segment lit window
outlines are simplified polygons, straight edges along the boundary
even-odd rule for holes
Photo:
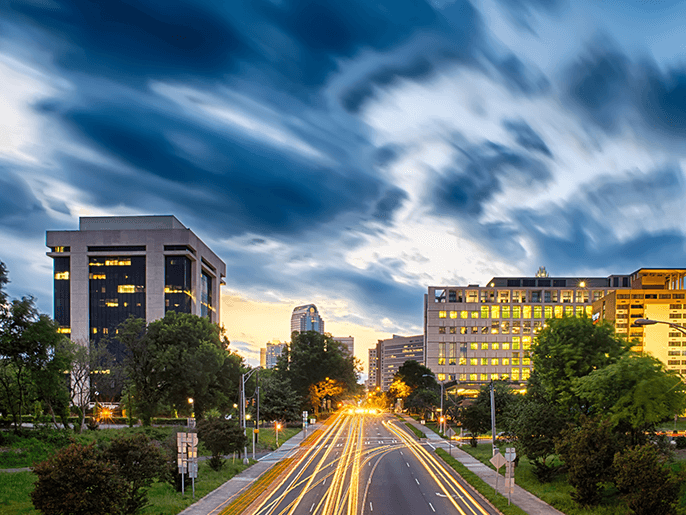
[[[460,317],[461,319],[465,319],[468,318],[468,312],[466,310],[462,310],[461,312],[460,310]]]
[[[504,305],[506,306],[502,306],[502,318],[510,318],[511,316],[511,310],[509,305]]]
[[[470,344],[470,348],[473,350],[478,350],[478,346],[479,346],[478,342],[471,342]]]
[[[509,350],[510,348],[510,343],[508,342],[504,342],[506,343],[502,343],[501,346],[502,350]]]
[[[466,381],[467,375],[466,373],[462,373],[459,375],[459,379],[462,381]]]
[[[436,375],[438,376],[437,377],[438,381],[444,381],[446,379],[446,375],[444,373],[440,373]]]
[[[532,306],[530,305],[526,305],[524,306],[523,307],[523,318],[530,319],[532,316]]]
[[[500,348],[500,344],[496,342],[493,342],[491,346],[492,350],[498,350]]]
[[[523,368],[522,371],[522,379],[524,380],[528,380],[530,376],[530,369],[526,368]]]
[[[478,319],[479,317],[479,311],[471,311],[470,316],[474,319]]]
[[[440,343],[438,348],[439,352],[438,357],[438,365],[445,365],[446,344],[444,342]]]
[[[106,278],[106,274],[89,274],[89,278],[93,280],[105,280]]]
[[[118,285],[118,293],[135,293],[136,291],[136,286],[134,285]]]
[[[491,375],[491,380],[498,380],[499,378],[499,374],[495,373],[494,373],[492,374]]]
[[[105,266],[131,266],[131,259],[127,259],[126,258],[122,259],[105,260]]]
[[[500,306],[492,306],[491,309],[491,318],[498,319],[496,318],[500,318]]]
[[[514,350],[518,350],[520,349],[520,345],[521,339],[520,337],[513,337],[512,340],[512,349]]]
[[[586,313],[587,317],[591,317],[592,315],[592,306],[585,306]]]
[[[439,327],[438,330],[439,334],[446,334],[446,328],[444,327]]]
[[[71,329],[68,327],[60,327],[57,332],[61,334],[71,334]]]
[[[534,306],[534,318],[541,318],[542,316],[543,310],[542,306]]]
[[[499,364],[499,358],[492,358],[491,361],[491,365],[496,366],[500,365]]]
[[[553,306],[546,306],[544,307],[545,311],[545,318],[548,319],[552,318],[553,316]]]
[[[529,350],[531,346],[531,337],[523,336],[522,338],[523,350]]]
[[[486,342],[482,342],[481,345],[481,349],[484,350],[488,350],[489,348],[489,344]]]
[[[557,306],[554,306],[554,314],[555,318],[562,318],[563,316],[563,307],[559,305],[555,305]]]
[[[510,321],[508,320],[503,320],[501,323],[501,334],[509,334],[510,330]]]
[[[518,381],[520,376],[520,372],[518,368],[515,368],[511,369],[511,374],[512,380]]]
[[[470,365],[473,366],[477,366],[478,364],[478,358],[470,358]]]
[[[574,306],[564,306],[564,314],[566,317],[570,317],[574,316],[573,307]]]
[[[499,334],[499,324],[498,322],[494,320],[491,325],[491,334]]]
[[[502,361],[502,365],[507,366],[509,366],[510,362],[509,364],[509,358],[503,358]]]
[[[512,364],[513,366],[521,364],[520,363],[520,358],[512,358]]]
[[[450,327],[450,334],[456,334],[457,332],[457,328],[455,327]]]
[[[488,358],[481,358],[481,365],[483,366],[488,365]]]
[[[472,381],[477,381],[477,374],[475,373],[471,373],[473,374],[469,374],[469,380]]]
[[[93,334],[97,334],[97,328],[93,327],[95,328],[92,328],[92,332]]]
[[[526,357],[522,358],[522,364],[527,366],[531,364],[530,362],[530,358],[529,357]]]
[[[459,365],[464,365],[468,364],[466,362],[466,358],[464,357],[460,357],[459,360]]]
[[[488,306],[483,306],[480,308],[480,312],[481,318],[488,318],[489,316],[489,310]]]
[[[457,311],[450,311],[450,318],[453,319],[457,319]]]
[[[488,374],[483,373],[481,374],[480,375],[480,380],[483,381],[487,381],[488,379]]]
[[[439,319],[442,319],[447,318],[447,311],[439,311]]]
[[[118,299],[109,299],[105,301],[105,305],[108,307],[117,307],[119,306]]]
[[[65,271],[63,272],[56,272],[54,275],[54,279],[57,280],[69,280],[70,273],[68,272],[70,271]]]

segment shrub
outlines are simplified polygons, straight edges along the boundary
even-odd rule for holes
[[[676,446],[677,449],[685,449],[686,447],[686,437],[682,436],[679,436],[675,438]]]
[[[651,443],[629,449],[622,453],[617,453],[614,458],[615,484],[627,506],[636,515],[669,515],[674,513],[676,503],[679,497],[680,485],[684,478],[672,471],[666,464],[666,456],[662,453]]]
[[[101,451],[92,444],[87,446],[73,444],[59,451],[49,459],[36,465],[33,471],[39,477],[31,494],[31,499],[35,508],[45,515],[91,515],[95,513],[106,515],[120,513],[125,505],[126,483],[120,478],[116,465],[103,460]]]
[[[152,483],[154,479],[163,477],[165,473],[165,457],[159,446],[150,440],[143,433],[131,436],[115,438],[104,452],[104,458],[111,463],[116,464],[120,475],[126,484],[126,500],[124,514],[135,514],[147,505],[147,489]]]
[[[212,455],[209,463],[213,470],[219,470],[223,467],[224,461],[221,456],[241,450],[247,443],[247,438],[244,434],[244,430],[235,423],[221,418],[210,418],[202,420],[198,424],[198,437],[209,451]]]

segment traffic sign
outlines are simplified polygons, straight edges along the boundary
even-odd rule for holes
[[[516,453],[515,448],[506,448],[505,457],[506,460],[510,462],[514,461],[516,457]]]
[[[451,438],[456,434],[454,430],[451,429],[453,428],[448,428],[445,433],[445,435],[449,438]]]
[[[501,467],[507,463],[507,461],[503,455],[498,452],[497,454],[496,454],[489,460],[498,471]]]

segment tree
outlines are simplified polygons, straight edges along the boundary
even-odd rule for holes
[[[571,496],[575,501],[584,506],[595,506],[601,501],[601,485],[612,480],[612,466],[615,453],[619,451],[621,445],[612,433],[609,419],[601,420],[590,418],[584,416],[580,427],[569,426],[561,435],[560,439],[557,443],[556,448],[568,471],[568,481],[575,489]]]
[[[300,400],[295,392],[287,381],[275,374],[270,374],[266,377],[261,377],[260,382],[260,417],[266,420],[282,420],[291,421],[300,419]]]
[[[642,446],[638,446],[616,454],[614,460],[615,484],[627,506],[636,515],[669,515],[675,513],[680,490],[684,477],[673,472],[666,462],[666,458],[655,445],[649,443]]]
[[[211,408],[228,404],[236,389],[242,366],[242,359],[230,351],[222,329],[205,318],[190,314],[180,314],[170,311],[161,319],[152,322],[146,327],[142,320],[130,318],[120,327],[118,337],[127,349],[125,364],[126,375],[134,397],[134,404],[140,415],[144,425],[148,425],[163,401],[180,411],[190,410],[187,400],[191,396],[194,400],[194,408],[197,418],[202,418],[205,411]]]
[[[464,429],[465,429],[471,433],[470,444],[472,447],[476,447],[478,442],[478,436],[483,433],[487,432],[490,428],[490,412],[486,410],[484,406],[475,402],[474,402],[460,410],[459,421]]]
[[[406,399],[405,405],[412,413],[422,414],[425,418],[428,412],[429,414],[440,402],[439,395],[435,390],[426,388],[416,388]]]
[[[95,513],[109,515],[119,515],[125,506],[126,500],[126,483],[120,476],[116,465],[104,460],[101,451],[92,444],[88,446],[73,444],[68,447],[60,450],[47,460],[34,466],[33,471],[38,477],[34,490],[30,493],[34,507],[45,515],[91,515]]]
[[[239,451],[247,445],[248,439],[243,429],[234,422],[220,418],[210,417],[198,423],[198,438],[211,453],[210,466],[215,470],[219,470],[224,466],[224,461],[221,456]]]
[[[103,453],[103,459],[110,463],[116,465],[118,474],[125,483],[125,492],[124,496],[125,502],[123,513],[128,514],[134,514],[140,512],[147,504],[147,490],[155,479],[163,477],[165,470],[165,457],[159,447],[144,434],[133,435],[115,438]]]
[[[316,407],[311,404],[310,391],[310,386],[324,381],[328,378],[343,384],[346,392],[356,392],[358,388],[357,382],[358,372],[355,357],[349,356],[341,343],[334,340],[329,333],[321,334],[315,331],[297,332],[292,334],[290,347],[282,353],[277,365],[277,375],[288,381],[301,399],[301,407]]]
[[[585,400],[590,412],[608,414],[613,428],[620,432],[630,434],[634,445],[644,442],[646,431],[654,430],[656,425],[682,412],[686,406],[686,386],[675,371],[667,371],[661,361],[651,356],[626,355],[616,362],[578,379],[572,390],[578,397]]]
[[[555,454],[555,441],[559,436],[564,426],[564,419],[560,414],[556,407],[538,398],[527,396],[523,401],[515,404],[513,412],[510,416],[510,429],[517,438],[518,448],[529,460],[534,466],[534,472],[539,481],[545,482],[550,481],[556,472],[556,468],[549,463],[548,459]]]
[[[56,388],[60,387],[59,377],[61,373],[58,366],[53,366],[55,359],[61,360],[62,355],[58,352],[65,337],[57,332],[58,324],[47,316],[38,312],[31,297],[24,298],[0,305],[0,398],[12,415],[15,431],[18,431],[23,411],[38,395],[34,378],[39,377],[43,386],[47,380]],[[54,401],[55,396],[48,399]],[[66,384],[61,386],[66,389]]]
[[[537,337],[532,350],[533,370],[528,390],[531,394],[555,405],[565,416],[577,419],[583,413],[587,413],[588,407],[574,390],[576,380],[615,362],[628,353],[630,344],[626,340],[615,336],[613,326],[608,323],[594,324],[590,318],[564,317],[560,319],[549,319],[547,325]]]
[[[70,369],[73,345],[68,339],[62,338],[57,343],[50,358],[41,365],[32,368],[31,373],[37,396],[41,399],[51,415],[54,427],[58,429],[57,416],[61,419],[63,426],[67,428],[70,398],[68,389],[66,385],[68,378],[64,372]]]
[[[399,379],[402,381],[412,390],[419,388],[437,390],[439,387],[433,372],[428,368],[414,360],[408,360],[401,365],[394,376],[394,380]]]
[[[309,403],[314,409],[314,413],[318,414],[320,408],[323,400],[335,401],[337,396],[343,393],[346,389],[344,383],[327,377],[323,380],[317,383],[310,385],[309,390]]]

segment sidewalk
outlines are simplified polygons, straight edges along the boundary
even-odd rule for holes
[[[276,450],[258,458],[258,462],[243,471],[183,511],[178,515],[216,515],[224,508],[229,505],[231,501],[254,481],[280,461],[297,451],[304,437],[303,430],[285,442]],[[320,424],[315,424],[308,427],[307,434],[311,435],[314,430],[320,428]]]
[[[444,439],[430,429],[408,416],[402,415],[408,423],[409,422],[427,435],[427,444],[434,448],[440,447],[447,451],[452,447],[450,451],[454,457],[470,470],[483,480],[490,486],[495,489],[496,481],[496,476],[498,480],[499,491],[503,488],[504,482],[504,477],[469,454],[456,445]],[[519,486],[515,485],[511,498],[511,502],[519,507],[530,515],[565,515],[561,512],[543,501]]]

